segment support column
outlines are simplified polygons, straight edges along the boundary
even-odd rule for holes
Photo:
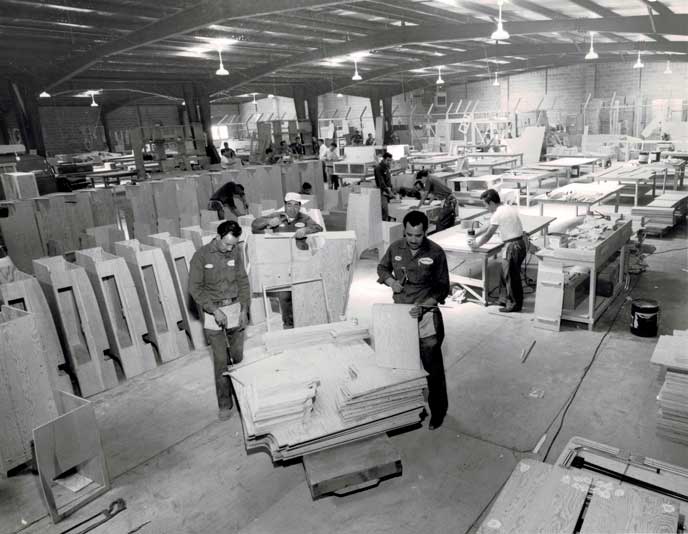
[[[210,164],[220,164],[220,157],[216,147],[215,147],[212,134],[212,127],[211,110],[209,96],[207,88],[199,84],[194,84],[194,93],[199,107],[201,124],[206,137],[206,145],[205,147],[206,153],[210,158]]]
[[[5,144],[10,144],[10,135],[8,125],[5,117],[5,113],[2,111],[0,111],[0,143]]]
[[[310,93],[307,98],[307,105],[309,118],[311,125],[312,130],[312,134],[314,138],[319,138],[319,128],[318,117],[319,113],[318,94]]]
[[[301,121],[306,119],[306,94],[302,87],[295,87],[293,93],[293,98],[296,114],[297,120]]]
[[[101,108],[101,115],[100,117],[102,126],[103,126],[106,145],[109,152],[115,152],[115,146],[112,140],[109,126],[108,115],[110,111],[107,107],[103,106]]]
[[[189,122],[193,124],[194,123],[200,123],[198,108],[197,109],[196,98],[193,86],[190,84],[185,84],[183,87],[183,93],[186,104],[185,108],[187,113]]]
[[[392,126],[392,96],[386,96],[382,98],[384,123],[384,144],[391,144]]]
[[[11,94],[15,115],[20,128],[22,139],[27,153],[32,150],[42,156],[46,155],[44,142],[40,119],[40,112],[37,97],[34,92],[13,82],[9,81],[9,90]]]

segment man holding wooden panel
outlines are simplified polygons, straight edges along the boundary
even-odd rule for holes
[[[241,362],[243,358],[244,335],[248,320],[251,292],[243,258],[238,245],[242,229],[236,221],[225,221],[218,226],[217,234],[213,240],[196,251],[190,263],[189,284],[189,291],[204,318],[204,330],[212,350],[216,392],[221,420],[229,419],[233,405],[231,381],[223,373],[227,371],[228,364]]]
[[[426,237],[429,221],[424,213],[417,211],[410,211],[403,219],[404,237],[390,244],[377,268],[378,282],[392,288],[394,303],[415,305],[410,312],[411,316],[418,319],[420,344],[420,355],[423,366],[428,375],[428,402],[431,414],[429,427],[432,431],[442,425],[448,406],[445,375],[441,347],[444,337],[444,326],[439,306],[449,294],[450,287],[446,255],[441,247]]]

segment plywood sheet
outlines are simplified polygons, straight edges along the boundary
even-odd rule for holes
[[[39,196],[35,175],[31,172],[27,173],[23,172],[12,172],[8,173],[0,174],[0,178],[2,181],[2,189],[6,200],[30,199]]]
[[[18,201],[0,203],[0,229],[5,246],[14,263],[20,270],[31,273],[33,268],[32,260],[46,255],[47,251],[43,244],[34,212],[33,201],[29,200],[20,200]]]
[[[197,188],[197,181],[192,177],[188,177],[174,180],[176,192],[176,200],[179,223],[181,227],[200,225],[200,209],[207,207],[207,201],[203,204],[199,206]]]
[[[421,368],[418,326],[418,320],[413,318],[408,314],[413,305],[397,304],[378,304],[373,304],[372,315],[372,333],[375,352],[375,360],[377,365],[382,367],[415,370]]]
[[[33,319],[36,325],[39,336],[44,346],[47,359],[45,363],[51,385],[55,389],[62,389],[71,393],[72,387],[69,378],[59,367],[65,364],[65,359],[48,303],[37,279],[19,270],[15,270],[10,278],[0,283],[0,302],[12,307],[24,310],[33,314]]]
[[[202,174],[192,177],[196,182],[196,187],[197,201],[199,209],[202,210],[206,209],[209,201],[214,192],[213,182],[210,173],[202,173]]]
[[[125,185],[125,194],[130,206],[132,219],[130,222],[130,237],[134,237],[138,239],[142,239],[146,236],[157,232],[157,219],[154,202],[152,186],[150,182],[141,182],[137,185]],[[131,230],[133,226],[133,235]]]
[[[99,247],[103,248],[106,252],[114,253],[114,243],[126,239],[124,232],[114,225],[101,226],[86,228],[84,232],[80,237],[80,248],[82,249]]]
[[[325,192],[321,161],[316,161],[297,161],[290,163],[280,165],[282,177],[282,183],[284,195],[288,192],[300,192],[302,184],[306,182],[311,183],[316,202],[307,207],[314,208],[325,209]]]
[[[200,248],[211,241],[216,234],[216,232],[201,228],[200,226],[194,226],[190,227],[185,227],[180,229],[180,237],[183,239],[190,240],[193,244],[196,250]],[[146,236],[142,239],[146,240]]]
[[[662,365],[672,369],[677,369],[683,371],[688,371],[688,351],[686,348],[685,338],[681,336],[675,336],[661,335],[659,338],[652,355],[650,362],[657,365]]]
[[[75,195],[86,197],[92,209],[93,224],[91,226],[98,226],[115,225],[119,226],[118,213],[115,196],[114,195],[114,189],[110,188],[99,188],[95,189],[84,189],[75,191]]]
[[[284,194],[282,186],[281,170],[279,165],[267,166],[245,167],[237,172],[235,181],[245,187],[247,202],[261,202],[265,199],[270,199],[276,201],[280,206],[283,202]]]
[[[2,474],[31,460],[31,432],[33,428],[49,421],[57,415],[57,409],[47,370],[45,349],[38,333],[33,314],[14,308],[3,305],[0,311],[0,429],[0,466],[3,470]]]
[[[302,327],[322,324],[330,322],[328,315],[327,301],[324,284],[322,280],[316,280],[304,283],[296,283],[291,286],[294,327]]]
[[[580,534],[596,534],[601,533],[612,534],[675,533],[678,527],[679,513],[679,502],[671,498],[625,484],[619,484],[595,480],[592,498],[588,507]]]
[[[171,179],[165,180],[155,180],[150,183],[152,188],[156,217],[158,224],[158,231],[168,231],[175,235],[179,235],[180,226],[179,217],[179,210],[177,202],[176,184],[177,180]],[[161,227],[160,221],[165,221],[164,228]],[[138,240],[143,237],[137,236]]]
[[[66,252],[78,249],[78,235],[74,235],[69,224],[67,222],[67,207],[65,204],[65,195],[61,194],[53,194],[33,199],[36,220],[43,245],[44,248],[49,256],[60,255]]]
[[[380,247],[383,243],[381,209],[381,199],[379,189],[363,188],[360,193],[353,193],[349,195],[347,212],[346,227],[347,231],[354,231],[357,237],[358,249],[361,253],[367,249]]]

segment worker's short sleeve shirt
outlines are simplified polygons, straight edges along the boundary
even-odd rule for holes
[[[501,204],[490,218],[490,224],[498,226],[498,233],[500,238],[503,242],[521,237],[523,233],[523,228],[517,211],[515,207]]]

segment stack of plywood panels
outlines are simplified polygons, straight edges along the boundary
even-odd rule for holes
[[[666,335],[660,336],[651,358],[651,363],[661,366],[667,370],[664,383],[658,396],[659,410],[657,424],[657,434],[673,441],[688,444],[688,353],[685,348],[688,341],[688,330],[675,330],[672,336]]]
[[[188,291],[190,263],[196,249],[192,241],[171,236],[167,233],[148,235],[147,242],[152,246],[159,247],[165,255],[175,289],[182,316],[183,325],[196,350],[207,344],[203,330],[203,325],[199,317],[199,313]]]
[[[103,248],[106,252],[114,253],[114,243],[126,239],[124,232],[114,225],[107,225],[88,228],[80,235],[80,248],[82,249],[99,247]]]
[[[11,470],[32,460],[32,430],[37,427],[55,418],[58,414],[53,391],[46,366],[47,357],[45,348],[38,333],[33,314],[11,307],[3,306],[0,310],[0,429],[0,476],[4,477]]]
[[[10,200],[26,199],[38,197],[39,193],[34,173],[30,172],[11,172],[0,174],[0,179],[2,183],[2,190],[4,193],[4,200]]]
[[[279,353],[286,347],[293,348],[332,343],[337,345],[350,343],[354,341],[362,341],[370,337],[368,328],[360,326],[355,321],[340,321],[306,327],[268,332],[263,335],[263,341],[266,351],[270,353]]]
[[[379,189],[367,188],[361,188],[360,193],[351,193],[348,197],[348,202],[346,224],[346,230],[355,232],[359,251],[362,252],[368,249],[382,247],[383,243],[381,208],[381,198]]]
[[[33,272],[32,259],[47,255],[47,251],[43,244],[34,212],[33,201],[29,200],[18,200],[10,202],[0,202],[0,230],[7,251],[16,266],[21,270],[27,272]]]
[[[425,373],[421,371],[401,371],[376,368],[372,348],[363,342],[355,341],[350,343],[337,345],[329,343],[296,348],[287,348],[281,353],[236,366],[230,372],[240,406],[247,449],[264,448],[269,451],[274,461],[287,460],[418,423],[423,404],[422,395],[411,401],[390,406],[388,411],[374,410],[372,414],[358,413],[355,421],[345,421],[338,407],[339,392],[343,386],[354,391],[353,381],[361,380],[366,382],[360,390],[372,395],[375,390],[380,394],[379,403],[385,394],[403,388],[413,374],[415,380],[423,381]],[[308,379],[316,378],[320,383],[310,416],[305,420],[287,421],[271,426],[269,434],[259,435],[249,415],[255,403],[246,385],[265,389],[280,381],[304,379],[304,369],[308,369]],[[372,377],[370,383],[364,377]]]
[[[129,267],[140,298],[149,334],[162,362],[173,360],[190,352],[189,343],[183,326],[183,319],[168,265],[160,248],[143,244],[136,239],[115,243],[116,254],[124,258]]]
[[[111,354],[118,359],[126,377],[130,378],[156,367],[156,360],[150,343],[143,340],[147,333],[146,323],[134,282],[124,259],[105,252],[102,248],[94,248],[75,252],[77,264],[86,270],[95,293],[107,333]]]
[[[114,361],[106,355],[109,351],[105,329],[94,291],[83,268],[68,262],[61,257],[48,257],[34,260],[34,270],[46,296],[60,331],[62,343],[77,381],[81,395],[87,397],[116,386],[118,382]]]
[[[72,393],[72,385],[69,377],[63,370],[66,364],[64,355],[47,301],[37,279],[19,270],[10,269],[3,271],[3,278],[0,282],[0,301],[11,307],[30,312],[36,325],[38,334],[45,350],[45,366],[52,388]]]

